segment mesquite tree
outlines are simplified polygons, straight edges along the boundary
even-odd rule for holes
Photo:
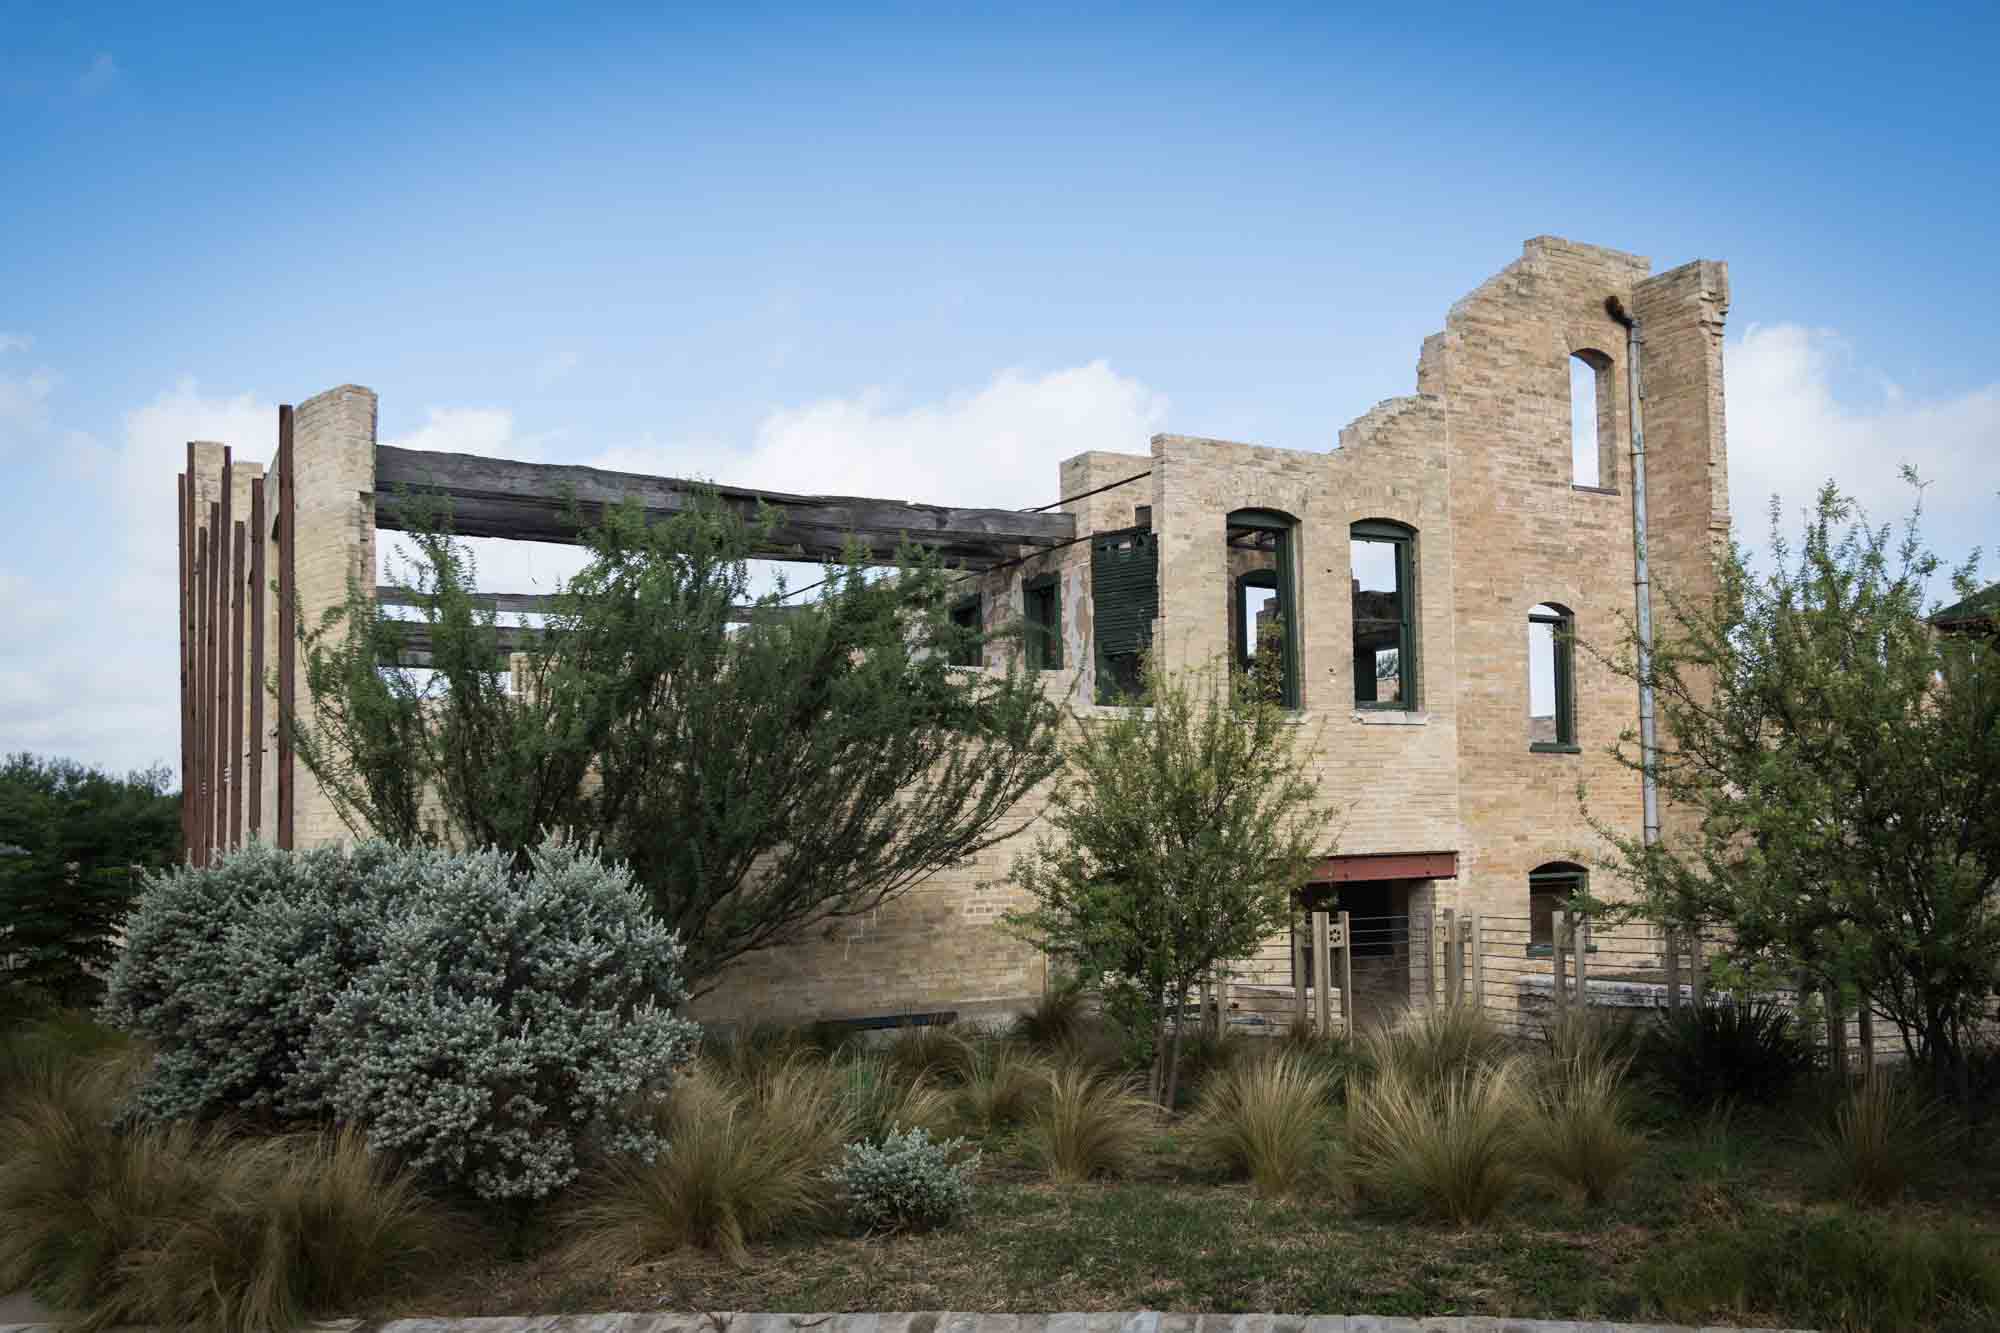
[[[1924,586],[1940,564],[1921,544],[1917,508],[1896,538],[1889,527],[1870,527],[1852,500],[1826,485],[1795,549],[1784,537],[1773,502],[1770,574],[1754,575],[1742,550],[1732,545],[1719,564],[1719,594],[1710,602],[1671,597],[1654,655],[1653,679],[1662,724],[1658,766],[1662,794],[1696,816],[1695,829],[1650,848],[1613,828],[1601,828],[1616,848],[1615,865],[1636,888],[1647,911],[1668,923],[1721,925],[1735,960],[1838,989],[1893,1021],[1910,1056],[1931,1066],[1940,1092],[1951,1090],[2000,976],[2000,677],[1992,632],[1940,634],[1924,617]],[[1605,660],[1636,681],[1636,659],[1629,641]],[[1636,738],[1628,734],[1617,749],[1625,763],[1641,765]],[[1976,553],[1952,580],[1963,594],[1971,589]]]
[[[1059,768],[1060,711],[1025,670],[966,670],[949,665],[969,634],[949,618],[957,576],[914,552],[888,577],[865,569],[857,558],[829,569],[823,589],[803,604],[751,592],[748,561],[764,545],[770,523],[745,521],[703,496],[686,512],[649,524],[636,508],[615,509],[581,531],[592,557],[552,599],[543,624],[504,669],[501,628],[478,595],[472,554],[439,516],[418,524],[406,575],[430,640],[428,671],[393,666],[408,630],[359,588],[303,639],[314,722],[298,732],[298,750],[351,826],[397,840],[525,851],[550,830],[593,839],[625,862],[685,947],[684,973],[697,996],[747,951],[790,943],[830,918],[861,914],[1017,831],[1019,799]]]
[[[1169,1107],[1176,1098],[1185,996],[1220,964],[1245,957],[1289,924],[1292,903],[1316,860],[1332,851],[1331,830],[1294,722],[1274,700],[1273,682],[1215,666],[1177,675],[1149,665],[1145,695],[1110,718],[1078,718],[1067,770],[1053,788],[1045,818],[1053,830],[1014,862],[1013,879],[1034,901],[1033,908],[1008,915],[1007,923],[1085,985],[1100,991],[1153,1055],[1151,1092]]]

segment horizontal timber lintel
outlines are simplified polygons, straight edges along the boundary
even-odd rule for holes
[[[649,517],[662,517],[687,510],[700,484],[678,479],[568,465],[530,463],[462,454],[411,450],[383,445],[375,449],[376,525],[388,530],[408,530],[399,500],[404,493],[440,496],[450,501],[451,529],[456,535],[578,544],[579,531],[570,514],[571,501],[586,522],[609,506],[634,499]],[[840,559],[852,541],[869,561],[891,562],[904,543],[931,549],[951,565],[980,570],[1016,557],[1025,549],[1059,545],[1075,538],[1075,517],[1061,512],[1029,513],[1000,509],[968,509],[859,497],[810,496],[719,485],[711,487],[720,502],[752,521],[764,505],[777,512],[771,538],[759,558],[821,562]]]

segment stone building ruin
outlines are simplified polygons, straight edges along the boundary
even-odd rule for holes
[[[1271,652],[1287,705],[1318,728],[1312,762],[1342,831],[1301,898],[1406,925],[1385,944],[1391,988],[1429,984],[1417,924],[1445,908],[1521,918],[1529,952],[1599,845],[1575,794],[1586,783],[1594,817],[1636,835],[1645,817],[1640,780],[1603,751],[1639,717],[1634,686],[1566,641],[1610,643],[1637,608],[1631,352],[1640,348],[1646,508],[1643,542],[1652,586],[1696,597],[1713,588],[1713,552],[1729,528],[1721,339],[1730,296],[1725,264],[1701,260],[1655,275],[1644,257],[1540,236],[1511,264],[1456,303],[1420,350],[1414,394],[1384,401],[1340,431],[1338,449],[1306,451],[1162,434],[1143,453],[1091,448],[1061,463],[1059,509],[1035,513],[722,489],[730,503],[777,505],[790,558],[825,560],[853,536],[886,557],[904,537],[933,547],[967,572],[961,616],[987,627],[1021,622],[1046,687],[1090,713],[1131,685],[1140,653],[1152,650],[1171,668]],[[181,482],[182,758],[189,849],[197,859],[254,836],[300,848],[351,836],[286,741],[285,721],[309,706],[286,624],[342,602],[350,576],[373,584],[378,530],[397,521],[376,497],[405,485],[448,493],[460,535],[570,542],[561,495],[672,511],[689,492],[676,480],[379,446],[374,393],[345,385],[281,411],[270,464],[243,462],[226,444],[192,443]],[[751,955],[699,1006],[705,1015],[753,1021],[1016,1009],[1047,984],[1041,957],[997,926],[1019,897],[1005,881],[1016,849],[1004,844],[806,942]],[[1269,968],[1279,991],[1297,984],[1298,952],[1276,941]],[[533,597],[501,597],[502,609],[532,609]],[[999,639],[987,654],[1025,650]]]

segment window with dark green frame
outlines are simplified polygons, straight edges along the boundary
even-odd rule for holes
[[[1528,628],[1529,665],[1528,738],[1533,752],[1577,753],[1574,675],[1574,618],[1566,608],[1545,602],[1531,609]]]
[[[1027,663],[1030,670],[1061,670],[1063,665],[1060,584],[1057,575],[1051,574],[1029,580],[1024,584],[1023,591]]]
[[[1275,653],[1279,705],[1292,710],[1301,706],[1296,585],[1295,519],[1270,510],[1241,510],[1231,513],[1226,520],[1226,538],[1233,567],[1242,569],[1233,583],[1230,613],[1236,661],[1246,671],[1258,666],[1264,653]]]
[[[1357,709],[1416,710],[1419,675],[1414,629],[1414,529],[1384,519],[1353,523],[1350,532],[1352,574],[1354,698]]]
[[[983,629],[980,598],[975,594],[963,599],[954,606],[950,613],[952,623],[961,633],[954,636],[951,659],[952,665],[974,667],[984,664],[980,636]]]

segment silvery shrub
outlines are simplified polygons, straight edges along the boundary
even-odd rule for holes
[[[862,1142],[846,1145],[843,1163],[827,1171],[828,1178],[837,1188],[850,1221],[868,1231],[914,1230],[949,1224],[969,1211],[973,1194],[972,1178],[981,1158],[976,1151],[954,1162],[966,1142],[961,1138],[935,1142],[923,1128],[889,1132],[879,1143]]]
[[[685,995],[679,974],[681,948],[625,872],[588,849],[549,843],[530,852],[523,872],[497,851],[453,853],[368,842],[353,849],[288,853],[255,846],[224,856],[214,868],[175,870],[151,882],[129,927],[127,951],[114,970],[105,1016],[154,1043],[159,1055],[135,1107],[141,1116],[168,1118],[263,1110],[280,1117],[329,1116],[363,1126],[371,1145],[432,1176],[490,1199],[542,1198],[574,1180],[586,1146],[647,1156],[661,1150],[648,1108],[690,1053],[698,1029],[671,1011]]]

